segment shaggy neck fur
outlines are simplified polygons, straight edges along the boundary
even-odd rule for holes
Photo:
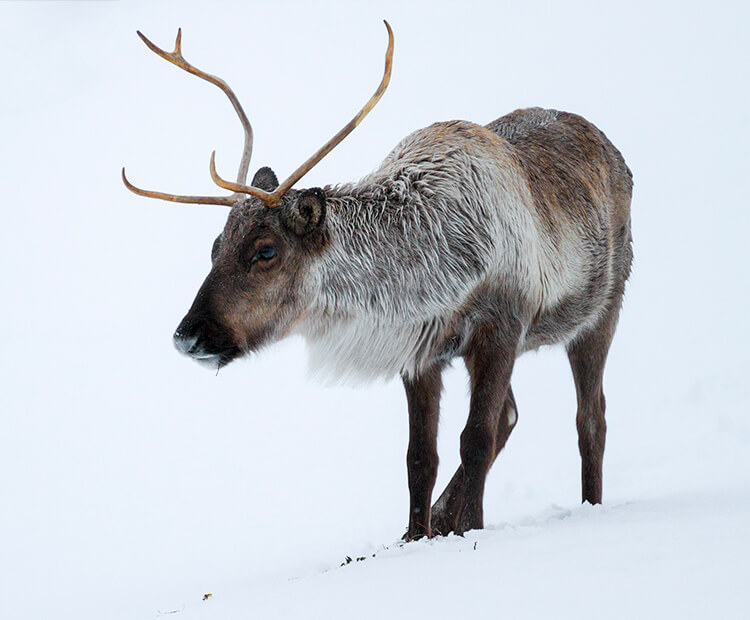
[[[330,246],[312,267],[305,296],[311,302],[300,330],[310,346],[312,368],[335,380],[368,380],[390,377],[397,373],[412,375],[419,371],[447,338],[462,328],[456,322],[473,291],[489,278],[522,279],[514,288],[533,296],[539,270],[534,270],[534,228],[530,209],[531,199],[523,182],[503,160],[503,142],[472,123],[454,122],[437,124],[412,134],[399,144],[378,169],[357,183],[325,188]],[[519,256],[531,256],[531,266],[507,263]]]

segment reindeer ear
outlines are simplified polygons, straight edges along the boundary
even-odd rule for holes
[[[267,192],[272,192],[278,187],[279,183],[275,174],[270,167],[261,167],[256,173],[253,178],[251,185]]]
[[[293,203],[289,205],[288,210],[285,215],[286,224],[300,236],[303,236],[320,229],[324,224],[326,215],[326,198],[324,192],[319,188],[313,188],[300,191]]]

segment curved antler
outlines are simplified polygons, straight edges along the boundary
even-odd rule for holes
[[[163,50],[154,44],[138,30],[137,33],[151,51],[186,71],[219,87],[229,98],[242,123],[245,134],[245,144],[236,183],[228,182],[218,175],[215,166],[215,151],[211,157],[210,169],[212,178],[217,185],[234,192],[233,196],[221,197],[183,196],[141,189],[131,184],[126,177],[124,167],[122,171],[123,182],[128,189],[138,195],[176,202],[225,205],[231,207],[239,198],[239,194],[248,194],[257,197],[270,207],[277,206],[285,193],[348,135],[352,132],[382,97],[390,81],[394,43],[393,32],[388,22],[384,20],[390,40],[386,51],[384,75],[376,91],[370,99],[348,124],[298,168],[275,190],[270,193],[245,184],[249,164],[252,153],[253,139],[252,127],[239,101],[232,90],[224,80],[199,70],[184,59],[181,49],[181,29],[178,29],[174,51],[170,53]]]
[[[216,184],[223,188],[239,193],[249,194],[257,197],[270,207],[277,206],[286,192],[353,131],[356,127],[372,109],[383,95],[390,81],[394,43],[393,32],[388,22],[384,20],[388,33],[389,41],[385,57],[385,66],[383,78],[372,97],[347,125],[342,128],[336,135],[317,151],[285,180],[277,189],[269,193],[254,187],[245,185],[239,182],[232,183],[221,178],[215,170],[215,151],[211,157],[210,168],[212,178]]]
[[[174,51],[170,53],[158,47],[139,31],[136,32],[150,50],[176,66],[217,86],[226,94],[233,106],[242,124],[245,136],[243,153],[237,176],[237,183],[245,184],[253,147],[253,132],[252,127],[237,97],[227,83],[219,77],[203,72],[186,61],[182,55],[181,46],[181,27],[177,34]],[[123,168],[122,174],[123,182],[128,189],[138,195],[176,202],[186,203],[213,204],[231,206],[241,197],[236,194],[232,196],[224,197],[184,196],[141,189],[131,184],[127,179]]]
[[[123,182],[130,191],[138,195],[153,198],[175,202],[199,204],[210,204],[228,206],[232,206],[240,197],[235,195],[224,197],[190,196],[169,194],[155,191],[141,189],[130,183],[126,176],[124,166],[121,173]]]

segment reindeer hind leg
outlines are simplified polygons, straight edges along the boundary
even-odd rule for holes
[[[605,364],[619,314],[619,304],[606,314],[595,328],[582,334],[568,345],[567,351],[577,391],[577,413],[576,420],[579,447],[582,463],[581,475],[582,485],[582,501],[598,505],[602,500],[602,468],[606,434],[605,410],[606,406],[603,390],[603,376]]]

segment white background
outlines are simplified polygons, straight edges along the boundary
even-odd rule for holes
[[[747,618],[750,533],[750,432],[748,370],[748,77],[750,15],[743,2],[459,2],[319,2],[165,3],[0,3],[0,242],[0,423],[0,619],[156,618],[261,618],[506,617]],[[405,402],[399,381],[367,387],[323,387],[307,378],[303,343],[291,340],[215,374],[175,354],[170,337],[209,268],[210,245],[226,219],[226,208],[161,203],[127,193],[118,177],[124,164],[136,185],[178,193],[218,193],[207,172],[211,149],[224,176],[232,178],[242,145],[242,131],[223,93],[150,54],[135,34],[136,28],[169,50],[181,25],[186,59],[227,79],[242,100],[257,133],[252,169],[270,164],[282,178],[349,120],[380,80],[386,40],[382,18],[390,20],[397,42],[390,90],[364,123],[300,183],[307,187],[357,178],[372,169],[405,134],[435,121],[461,118],[484,124],[519,107],[536,105],[577,112],[597,124],[621,150],[634,174],[633,224],[636,260],[606,375],[609,427],[603,507],[581,507],[574,392],[564,353],[556,348],[520,359],[513,378],[520,423],[491,474],[486,494],[486,531],[398,547],[407,519]],[[440,434],[439,494],[458,463],[458,438],[467,410],[466,375],[460,362],[447,374]],[[346,555],[368,560],[339,568]]]

